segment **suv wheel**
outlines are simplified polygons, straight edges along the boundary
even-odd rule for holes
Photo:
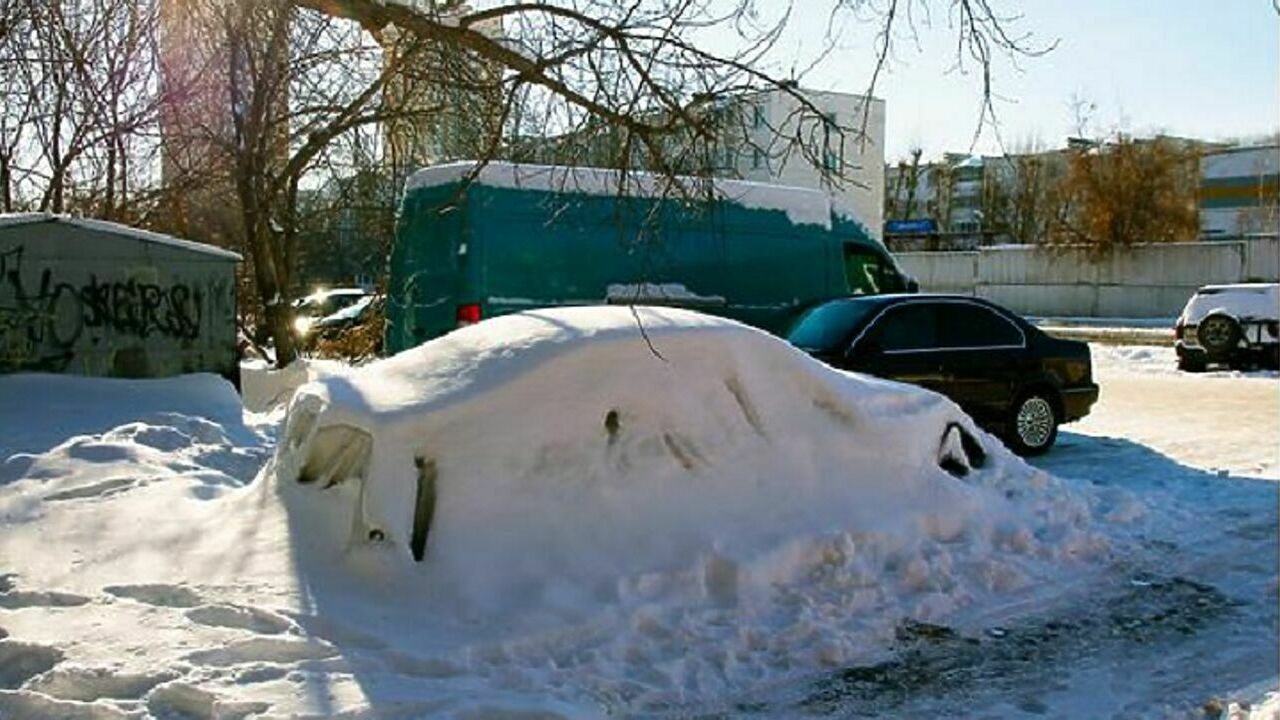
[[[1054,398],[1049,390],[1034,390],[1020,396],[1011,409],[1008,432],[1010,447],[1017,454],[1027,456],[1042,454],[1055,443],[1058,427],[1059,419]]]
[[[1197,338],[1201,346],[1211,353],[1223,354],[1228,352],[1237,346],[1241,338],[1241,329],[1237,321],[1230,316],[1223,313],[1213,313],[1200,322],[1197,329]]]
[[[1197,373],[1205,371],[1206,367],[1205,363],[1200,360],[1195,360],[1183,357],[1178,359],[1177,368],[1182,371],[1192,373]]]

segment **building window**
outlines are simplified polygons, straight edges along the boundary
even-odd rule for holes
[[[762,129],[766,124],[765,110],[763,106],[759,105],[753,105],[752,124],[754,129]]]
[[[758,148],[754,148],[752,154],[752,170],[760,170],[764,165],[764,154],[762,150]]]
[[[828,148],[823,152],[823,166],[824,170],[835,172],[840,169],[840,158],[836,152]]]
[[[711,159],[714,171],[719,172],[731,171],[736,170],[738,158],[738,151],[731,145],[727,143],[713,149],[711,153]]]

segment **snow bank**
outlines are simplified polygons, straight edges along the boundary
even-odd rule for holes
[[[232,409],[235,396],[207,391],[183,414],[154,415],[146,407],[178,407],[177,396],[149,398],[144,384],[129,399],[71,383],[85,398],[86,418],[119,413],[119,425],[69,435],[25,464],[0,492],[0,716],[267,717],[596,717],[733,694],[753,685],[887,655],[904,618],[983,628],[1014,608],[1032,606],[1097,572],[1110,551],[1106,527],[1141,513],[1122,492],[1063,483],[1014,459],[940,395],[831,370],[771,337],[740,325],[679,310],[638,309],[648,343],[628,307],[529,312],[488,321],[386,360],[307,384],[293,397],[271,464],[245,487],[275,434],[255,416],[211,421]],[[411,547],[421,487],[434,490],[435,505],[421,563]],[[194,395],[205,381],[186,378]],[[61,403],[57,385],[42,390]]]
[[[587,167],[552,166],[491,162],[482,168],[473,182],[500,188],[519,188],[561,193],[574,193],[592,195],[616,195],[625,176],[625,194],[643,197],[661,197],[673,194],[667,177],[646,172],[629,172],[624,176],[616,170]],[[830,229],[833,209],[830,196],[819,190],[736,180],[713,179],[713,188],[717,198],[732,201],[751,209],[779,210],[786,213],[791,223],[818,225]],[[409,177],[406,183],[406,194],[420,188],[460,182],[475,172],[477,162],[466,161],[437,165],[419,170]],[[692,192],[698,192],[704,179],[690,177],[679,179]]]
[[[0,460],[17,453],[43,452],[72,436],[101,433],[149,414],[169,413],[204,418],[233,428],[242,425],[242,406],[235,390],[225,379],[211,374],[200,374],[160,379],[110,379],[63,375],[19,373],[0,376]]]
[[[1266,600],[1233,622],[1246,641],[1275,622],[1274,503],[1227,487],[1214,475],[1183,501],[1151,489],[1180,486],[1188,477],[1139,444],[1117,457],[1115,439],[1079,437],[1042,459],[1093,481],[1058,480],[1013,458],[942,398],[921,390],[828,370],[766,335],[727,322],[673,310],[639,310],[656,357],[625,308],[536,312],[483,323],[394,358],[308,385],[292,402],[274,465],[245,487],[254,467],[233,458],[266,454],[275,432],[256,415],[222,419],[235,397],[186,377],[166,395],[145,382],[123,397],[112,381],[24,376],[1,389],[24,394],[34,409],[0,415],[5,430],[46,423],[36,399],[58,406],[79,395],[82,416],[101,419],[61,437],[0,488],[0,718],[123,717],[578,718],[742,713],[752,695],[774,699],[755,715],[778,717],[825,711],[800,702],[852,669],[894,658],[923,673],[948,665],[912,665],[900,634],[913,620],[946,624],[965,645],[988,630],[1110,606],[1108,586],[1147,566],[1172,574],[1243,573],[1266,580]],[[1089,694],[1118,664],[1170,652],[1172,675],[1138,667],[1136,697],[1165,706],[1170,683],[1194,685],[1175,706],[1201,703],[1194,659],[1227,636],[1211,629],[1199,641],[1093,656],[1081,664],[1038,645],[1012,666],[976,659],[975,685],[954,685],[948,670],[924,684],[922,702],[943,692],[941,710],[908,716],[956,715],[962,707],[989,707],[997,715],[1044,701],[1050,714],[1086,715],[1122,705]],[[402,533],[413,525],[418,478],[435,476],[436,514],[419,564]],[[858,705],[895,712],[902,693],[892,674]],[[1243,655],[1230,643],[1216,667],[1269,667]],[[1045,691],[1042,678],[1074,671],[1065,689]],[[1151,512],[1119,486],[1142,487]]]
[[[1247,371],[1219,369],[1193,374],[1178,370],[1176,350],[1172,347],[1151,345],[1115,345],[1107,343],[1090,343],[1091,353],[1095,369],[1101,373],[1172,375],[1185,377],[1228,379],[1233,378],[1280,378],[1280,372],[1273,370],[1251,370]]]
[[[977,595],[1014,590],[1072,563],[1105,554],[1106,543],[1090,529],[1090,503],[1015,458],[943,397],[916,388],[831,370],[771,336],[732,322],[675,309],[573,308],[523,313],[491,320],[348,374],[304,386],[296,395],[270,472],[307,536],[326,538],[316,546],[364,571],[421,579],[424,603],[463,614],[536,611],[587,612],[602,605],[647,603],[670,597],[730,606],[771,598],[779,587],[806,582],[814,573],[839,572],[904,614],[932,617],[952,611]],[[963,455],[955,426],[984,445],[985,463],[960,479],[940,468],[939,454]],[[416,510],[432,512],[423,490],[435,498],[422,564],[412,558]],[[861,606],[855,601],[830,611],[843,622]]]
[[[303,385],[321,378],[344,374],[350,367],[338,361],[300,358],[285,368],[277,369],[269,362],[262,360],[245,360],[240,363],[241,389],[244,409],[254,413],[264,413],[287,405],[296,390]]]
[[[261,434],[244,423],[240,401],[233,387],[224,378],[204,374],[145,380],[128,380],[40,374],[0,375],[0,426],[5,428],[0,447],[0,487],[24,479],[36,495],[56,501],[111,495],[149,484],[154,479],[182,475],[191,482],[194,496],[210,498],[226,487],[247,485],[266,459]]]

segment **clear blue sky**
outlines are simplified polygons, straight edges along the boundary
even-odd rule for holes
[[[1015,27],[1043,45],[1058,40],[1058,47],[1046,56],[1019,60],[1020,70],[1001,60],[994,68],[996,90],[1006,99],[997,101],[1003,144],[1013,151],[1035,139],[1045,147],[1059,147],[1076,126],[1070,106],[1073,95],[1094,102],[1093,131],[1121,130],[1142,134],[1157,132],[1205,138],[1255,135],[1280,130],[1280,18],[1271,0],[992,0],[997,7],[1023,15]],[[948,150],[968,151],[977,123],[981,78],[972,67],[967,75],[953,71],[955,33],[948,25],[949,0],[926,0],[935,10],[930,28],[921,29],[918,50],[908,37],[900,38],[895,61],[877,86],[876,95],[887,101],[886,158],[893,160],[919,145],[929,157]],[[865,90],[874,57],[867,25],[851,21],[842,36],[842,46],[805,77],[804,86],[857,93]],[[775,50],[776,71],[812,57],[812,49],[826,32],[826,14],[814,11],[823,0],[795,0],[792,21],[783,43]],[[1000,152],[1000,142],[988,131],[976,145],[977,152]],[[785,8],[784,0],[759,0],[762,8]]]

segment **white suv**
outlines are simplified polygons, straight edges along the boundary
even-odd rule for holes
[[[1175,326],[1176,348],[1179,368],[1188,371],[1202,371],[1209,363],[1221,363],[1233,367],[1258,365],[1280,367],[1280,283],[1250,283],[1246,284],[1214,285],[1201,287],[1188,302]]]

